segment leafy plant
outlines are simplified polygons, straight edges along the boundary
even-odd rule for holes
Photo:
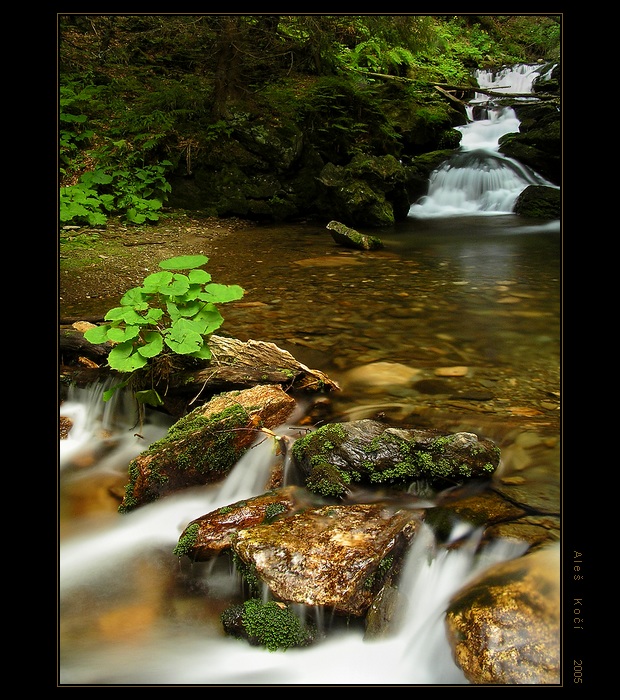
[[[120,300],[120,305],[108,311],[103,319],[107,322],[87,331],[84,338],[95,345],[110,342],[114,345],[108,356],[108,365],[119,372],[132,374],[144,368],[156,358],[166,355],[179,355],[207,361],[212,357],[207,343],[210,336],[224,321],[216,305],[241,299],[245,291],[238,285],[224,285],[211,282],[211,275],[201,268],[209,259],[203,255],[171,257],[159,263],[161,270],[146,277],[141,286],[128,290]],[[150,391],[141,393],[138,398],[148,403],[161,403],[158,396]],[[103,395],[107,401],[117,389],[127,384],[128,380]],[[182,269],[189,274],[181,274]]]
[[[172,164],[164,160],[161,164],[132,169],[118,167],[110,168],[99,168],[84,173],[77,184],[61,188],[59,217],[63,224],[72,223],[94,225],[102,225],[106,223],[109,214],[117,213],[127,221],[134,224],[141,224],[148,220],[153,222],[159,219],[158,211],[166,199],[171,187],[164,177],[165,167]]]

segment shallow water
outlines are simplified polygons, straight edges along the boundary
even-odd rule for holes
[[[469,431],[494,440],[503,452],[496,478],[515,478],[527,488],[557,490],[560,482],[560,389],[562,241],[559,222],[539,223],[502,211],[455,211],[452,200],[441,216],[414,216],[388,229],[359,231],[382,238],[384,249],[365,253],[339,247],[321,223],[274,224],[235,232],[205,245],[209,271],[216,282],[240,285],[247,291],[242,301],[223,306],[224,332],[241,339],[273,342],[310,367],[321,370],[340,383],[342,390],[329,396],[326,421],[380,416],[388,422]],[[273,654],[224,637],[219,613],[242,595],[242,584],[226,557],[211,564],[177,560],[171,552],[188,521],[260,490],[261,477],[275,458],[268,443],[257,444],[223,485],[193,489],[121,517],[116,510],[127,476],[127,461],[166,431],[166,419],[154,416],[137,430],[131,421],[115,425],[80,396],[66,406],[80,429],[60,452],[60,683],[64,685],[338,685],[379,684],[460,685],[468,683],[453,661],[444,636],[442,616],[447,599],[468,577],[493,562],[519,556],[524,543],[496,541],[491,549],[477,552],[477,532],[470,532],[469,547],[450,551],[438,547],[426,530],[416,537],[403,583],[418,609],[401,611],[406,624],[397,636],[368,644],[359,625],[344,626],[315,648]],[[99,299],[88,306],[89,313],[104,313],[118,301]],[[257,477],[248,484],[247,472]]]
[[[267,227],[240,233],[217,243],[208,265],[216,281],[241,284],[248,292],[242,302],[225,308],[225,330],[235,336],[275,342],[311,367],[322,370],[342,383],[342,391],[331,397],[331,412],[343,419],[373,416],[380,410],[389,421],[467,430],[495,440],[502,450],[501,476],[517,475],[527,483],[559,484],[560,474],[558,410],[540,406],[544,389],[559,391],[560,236],[555,227],[532,226],[510,215],[438,222],[417,220],[381,233],[386,249],[372,253],[350,252],[335,245],[327,231],[310,225]],[[119,516],[110,489],[123,490],[130,458],[167,430],[164,419],[118,434],[106,416],[86,418],[81,424],[87,455],[72,445],[62,446],[66,459],[61,460],[60,683],[64,685],[421,684],[459,685],[468,683],[452,660],[443,635],[442,605],[477,566],[472,553],[438,554],[412,589],[438,594],[422,606],[429,613],[421,619],[409,618],[410,630],[393,639],[369,644],[363,640],[363,629],[353,624],[314,649],[270,653],[224,637],[218,614],[240,597],[242,585],[227,559],[210,566],[176,559],[171,552],[189,520],[262,490],[231,478],[226,487],[196,489],[142,508],[128,516]],[[492,389],[493,399],[454,402],[449,395],[428,394],[390,374],[400,364],[420,371],[416,378],[433,378],[438,367],[467,366],[466,376],[441,378],[455,393],[464,382]],[[348,383],[349,372],[377,364],[387,368],[388,384],[370,372],[370,383]],[[273,459],[268,442],[249,452],[267,468]],[[111,439],[99,436],[111,430],[115,447],[104,447]],[[502,551],[499,559],[516,555]],[[418,659],[408,666],[401,659]]]

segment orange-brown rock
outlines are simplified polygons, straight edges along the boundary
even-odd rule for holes
[[[285,423],[297,404],[279,385],[259,385],[250,389],[220,394],[176,422],[170,429],[166,437],[152,445],[129,464],[130,481],[126,488],[125,496],[119,508],[119,512],[125,512],[188,487],[217,482],[226,476],[252,444],[262,428],[270,429]]]
[[[516,559],[493,566],[457,593],[449,603],[446,616],[447,633],[456,662],[472,684],[527,685],[560,684],[560,546],[552,546]]]
[[[225,506],[191,521],[181,534],[175,553],[180,556],[185,555],[195,562],[207,560],[230,548],[233,538],[239,530],[270,522],[277,518],[294,513],[310,505],[309,494],[306,490],[296,486],[290,486],[276,489],[261,495]]]
[[[362,616],[370,605],[390,567],[398,560],[403,548],[415,531],[418,516],[411,510],[393,510],[378,504],[357,504],[328,506],[304,511],[288,518],[240,531],[233,544],[233,549],[280,601],[328,607],[337,614]]]

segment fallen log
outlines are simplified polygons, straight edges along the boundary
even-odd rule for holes
[[[154,388],[169,401],[173,396],[190,408],[199,398],[201,403],[223,391],[240,390],[259,385],[279,385],[287,390],[307,392],[328,392],[341,390],[339,385],[323,372],[310,368],[299,362],[287,351],[270,342],[250,340],[246,341],[216,335],[212,335],[208,342],[212,357],[210,361],[202,363],[198,368],[185,369],[181,367],[171,372]],[[83,338],[83,329],[61,329],[59,349],[60,353],[60,384],[71,384],[82,387],[115,374],[105,363],[112,344],[93,345]],[[183,412],[176,408],[172,413],[180,416]]]
[[[280,348],[273,343],[253,340],[243,341],[233,338],[211,335],[208,344],[213,357],[208,366],[199,370],[176,373],[170,377],[169,389],[183,393],[191,393],[203,387],[209,390],[212,386],[219,389],[223,387],[244,388],[258,384],[277,384],[303,391],[336,391],[340,389],[338,384],[321,371],[311,369],[299,362],[287,351]]]

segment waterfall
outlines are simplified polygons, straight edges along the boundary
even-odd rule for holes
[[[410,207],[409,216],[417,219],[475,214],[491,215],[512,213],[514,204],[520,193],[530,184],[554,186],[544,178],[527,167],[499,153],[499,140],[504,134],[518,132],[520,123],[513,108],[495,105],[482,93],[477,93],[466,111],[471,122],[456,129],[462,132],[460,151],[435,170],[430,177],[428,194]],[[540,66],[519,65],[494,73],[479,70],[476,74],[479,86],[495,90],[505,90],[507,95],[532,92],[532,83],[539,75]]]
[[[61,684],[343,684],[468,684],[452,657],[443,626],[443,615],[450,596],[475,574],[494,563],[523,554],[521,543],[499,541],[480,550],[480,531],[458,532],[459,539],[467,538],[467,546],[451,549],[436,542],[432,530],[423,524],[409,552],[399,586],[405,601],[396,616],[400,624],[390,637],[368,641],[359,627],[337,631],[309,648],[273,653],[224,636],[221,628],[177,623],[164,614],[144,636],[116,634],[114,644],[90,643],[82,638],[74,645],[64,642],[60,666]],[[120,609],[133,610],[125,601],[127,583],[145,575],[141,568],[150,557],[158,562],[154,570],[165,568],[172,579],[182,577],[173,549],[186,525],[192,520],[225,505],[262,493],[275,458],[274,443],[261,434],[222,483],[189,489],[147,505],[128,514],[77,528],[77,533],[63,536],[60,543],[59,598],[66,625],[81,625],[92,608],[108,605],[117,598]],[[106,436],[99,435],[101,391],[95,387],[72,396],[60,414],[81,415],[80,434],[92,448],[97,441],[122,437],[133,428],[130,415],[109,423]],[[235,572],[194,564],[198,583],[211,593],[239,589],[240,581]],[[72,478],[72,466],[64,464],[61,485]],[[291,426],[286,425],[273,432],[291,437]],[[125,447],[119,438],[111,452],[120,450],[126,460]],[[151,433],[152,440],[165,429],[161,425]],[[149,592],[149,581],[140,584]]]

